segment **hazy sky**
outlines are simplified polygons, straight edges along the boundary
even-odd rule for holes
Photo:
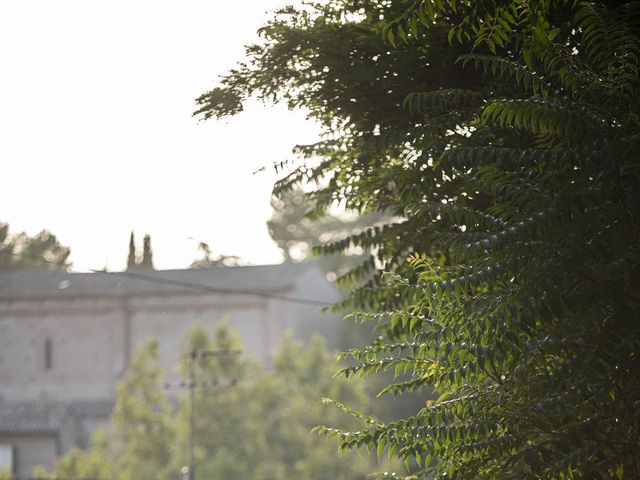
[[[151,234],[156,268],[184,268],[198,256],[192,236],[210,244],[216,254],[236,254],[256,264],[280,262],[280,253],[270,239],[265,224],[270,215],[269,197],[275,175],[269,165],[289,157],[294,144],[314,141],[318,129],[300,113],[252,102],[238,118],[201,123],[191,116],[197,96],[215,85],[216,78],[243,58],[243,46],[257,39],[256,31],[269,16],[267,12],[290,2],[283,0],[222,1],[102,0],[0,0],[0,153],[2,180],[0,191],[0,221],[9,222],[13,233],[24,230],[31,234],[47,227],[72,249],[73,270],[109,268],[114,271],[125,267],[130,230],[134,229],[141,247],[143,234]],[[267,171],[252,176],[253,172],[266,165]]]

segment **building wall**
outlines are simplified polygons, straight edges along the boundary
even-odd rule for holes
[[[17,477],[28,478],[32,476],[33,469],[38,465],[44,466],[47,470],[51,470],[54,462],[58,455],[58,449],[56,437],[52,435],[39,434],[29,435],[25,434],[19,435],[0,435],[0,444],[8,445],[12,445],[14,449],[14,470],[13,474]]]
[[[115,383],[125,367],[123,319],[121,302],[117,300],[72,300],[57,301],[0,302],[0,397],[9,400],[92,400],[112,397]],[[45,343],[50,342],[50,363],[47,367]]]
[[[83,444],[81,419],[77,417],[76,413],[74,412],[68,416],[61,426],[57,434],[56,441],[56,457],[66,454],[70,450],[75,447]]]
[[[277,323],[283,318],[270,319],[268,302],[261,299],[249,300],[241,296],[201,295],[102,300],[98,299],[16,302],[0,303],[0,398],[12,401],[33,400],[96,401],[113,398],[116,384],[124,371],[132,350],[136,344],[150,337],[156,337],[160,343],[160,363],[169,378],[175,377],[174,366],[179,362],[183,332],[196,325],[202,325],[211,332],[216,321],[226,320],[230,327],[238,330],[246,345],[246,351],[259,361],[267,361],[273,340],[269,332],[282,330],[269,325]],[[46,359],[47,341],[50,345],[49,366]]]
[[[183,332],[199,324],[212,332],[216,322],[224,321],[242,337],[246,353],[267,367],[286,330],[291,330],[297,338],[307,339],[314,331],[329,336],[329,345],[335,345],[336,330],[339,326],[334,317],[320,314],[320,307],[299,305],[272,298],[237,294],[186,294],[182,295],[103,299],[73,299],[0,302],[0,400],[20,401],[27,400],[94,401],[113,399],[117,383],[125,369],[132,350],[136,344],[150,337],[156,337],[160,343],[159,353],[161,365],[169,381],[178,379],[175,367],[180,360]],[[321,298],[330,297],[331,291],[324,291],[326,284],[313,282],[314,276],[301,280],[310,284],[307,291],[285,290],[277,294],[288,297]],[[50,343],[50,366],[46,364],[46,342]]]
[[[194,295],[174,296],[170,298],[158,298],[132,299],[130,304],[131,320],[131,337],[133,346],[148,338],[153,337],[159,340],[159,354],[161,366],[169,382],[176,379],[178,375],[175,368],[180,360],[180,354],[184,351],[183,338],[186,331],[196,326],[202,326],[212,334],[217,323],[224,322],[231,328],[239,333],[245,346],[246,353],[261,363],[267,363],[272,351],[272,344],[276,342],[276,334],[284,329],[280,324],[286,319],[276,311],[272,312],[273,308],[266,299],[237,295],[227,295],[208,294],[206,295]]]

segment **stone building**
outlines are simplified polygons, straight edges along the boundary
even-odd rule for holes
[[[248,354],[267,366],[284,332],[289,329],[298,338],[305,339],[315,332],[325,335],[330,346],[336,347],[342,323],[338,317],[321,312],[321,305],[336,301],[340,295],[315,263],[286,263],[279,265],[158,271],[146,269],[106,273],[13,272],[0,274],[0,470],[3,462],[8,463],[16,474],[29,475],[36,462],[50,467],[55,456],[65,453],[70,446],[86,444],[90,431],[108,418],[113,404],[116,384],[127,367],[134,345],[148,337],[156,337],[160,341],[159,358],[168,380],[178,380],[173,368],[179,359],[181,333],[196,324],[212,328],[216,321],[224,320],[242,336]],[[30,444],[17,438],[23,434],[41,443]],[[58,421],[45,422],[48,412],[56,412]],[[40,431],[28,425],[45,425],[49,429]]]
[[[53,459],[61,455],[80,442],[80,430],[77,417],[71,404],[67,402],[33,402],[4,402],[0,408],[0,464],[8,471],[20,477],[29,477],[35,465],[50,465]]]

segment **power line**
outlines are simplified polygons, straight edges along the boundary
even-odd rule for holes
[[[276,299],[284,302],[295,303],[318,306],[325,306],[332,302],[275,294],[267,292],[237,289],[228,289],[216,287],[190,282],[172,279],[166,279],[138,273],[137,272],[108,272],[109,274],[123,276],[146,281],[153,283],[179,286],[190,289],[214,293],[235,294],[244,294],[263,297]],[[107,273],[103,271],[90,270],[94,273]]]
[[[334,302],[306,298],[296,297],[252,290],[232,289],[217,287],[173,279],[163,278],[128,271],[120,272],[107,272],[103,270],[99,270],[89,269],[94,274],[100,274],[117,275],[134,279],[145,281],[152,283],[177,286],[198,291],[214,293],[231,294],[242,294],[274,299],[282,302],[325,307]],[[18,257],[26,257],[36,262],[64,268],[65,264],[49,261],[38,256],[25,253],[21,254],[0,251],[0,255],[4,255]],[[79,272],[65,272],[60,273],[81,273]]]

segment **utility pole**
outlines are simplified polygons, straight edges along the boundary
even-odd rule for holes
[[[210,350],[194,350],[189,353],[189,381],[187,387],[190,391],[190,417],[189,421],[190,427],[188,446],[188,466],[181,468],[182,477],[191,480],[196,480],[195,453],[196,429],[196,388],[200,387],[196,377],[196,365],[197,359],[212,356],[234,355],[241,354],[241,350],[225,348]],[[217,385],[217,382],[204,382],[204,385]]]
[[[198,355],[197,349],[190,352],[189,371],[190,408],[190,432],[188,446],[189,480],[195,480],[195,460],[194,456],[195,440],[195,413],[196,405],[195,401],[196,379],[196,362]]]

